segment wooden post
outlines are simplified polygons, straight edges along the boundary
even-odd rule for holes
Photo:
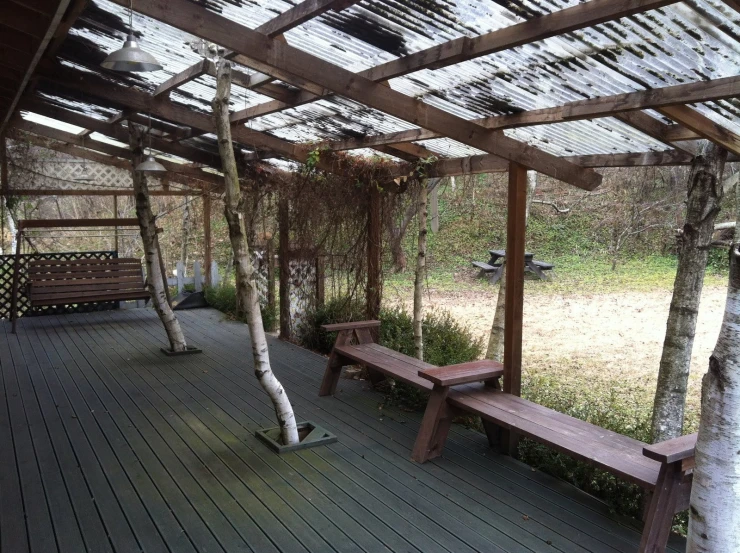
[[[114,194],[113,199],[113,204],[114,218],[116,221],[119,217],[118,204],[118,196]],[[115,241],[114,248],[117,253],[119,250],[119,228],[117,225],[114,230],[115,234]]]
[[[282,196],[278,199],[279,253],[279,304],[280,338],[287,340],[291,338],[290,311],[290,247],[289,243],[290,239],[290,230],[289,207],[288,199]]]
[[[204,239],[204,265],[206,268],[205,283],[207,287],[213,286],[210,269],[212,260],[212,248],[211,225],[211,198],[208,191],[204,189],[203,202],[203,217]]]
[[[22,241],[23,239],[23,221],[19,221],[18,226],[16,240],[16,249],[13,270],[13,281],[11,301],[12,334],[16,334],[16,323],[18,316],[18,303],[19,281],[20,258]]]
[[[377,186],[371,183],[369,193],[367,247],[367,266],[366,313],[367,320],[375,320],[379,318],[381,299],[381,281],[382,277],[381,252],[381,196]]]
[[[523,298],[527,187],[527,168],[511,161],[509,169],[506,264],[506,287],[504,345],[504,392],[519,396],[521,392],[523,302]]]
[[[0,137],[0,200],[2,203],[0,227],[0,251],[5,252],[4,242],[6,218],[6,201],[8,196],[9,188],[8,159],[7,161],[7,140],[4,135]]]

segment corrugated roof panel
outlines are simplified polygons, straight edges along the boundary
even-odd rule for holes
[[[391,81],[392,88],[467,119],[554,106],[570,101],[740,74],[740,15],[718,0],[691,0],[436,70],[425,70]],[[578,0],[457,0],[366,0],[338,13],[330,11],[286,33],[291,45],[355,72],[462,36],[474,36],[582,3]],[[248,128],[267,131],[288,141],[310,141],[393,132],[415,126],[344,98],[333,97],[247,122]],[[572,155],[663,150],[668,147],[615,119],[606,118],[592,122],[582,121],[506,131],[508,135],[559,155]],[[139,75],[134,84],[150,89],[201,59],[190,45],[197,39],[174,28],[135,13],[134,26],[141,34],[140,45],[157,57],[167,70]],[[126,28],[127,10],[106,0],[94,0],[71,33],[75,42],[68,52],[92,61],[119,47]],[[204,0],[206,7],[253,29],[291,7],[292,3],[276,0],[245,1]],[[208,113],[214,92],[213,77],[201,77],[172,93],[173,100]],[[740,134],[740,104],[736,100],[706,103],[697,108],[718,123]],[[480,151],[447,139],[425,141],[423,145],[445,156],[472,155]],[[240,109],[270,100],[263,95],[234,86],[231,108]],[[75,109],[91,111],[81,103]]]

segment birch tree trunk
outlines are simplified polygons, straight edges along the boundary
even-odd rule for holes
[[[709,362],[709,371],[703,376],[701,417],[695,453],[696,466],[693,476],[687,553],[735,553],[740,551],[740,347],[740,251],[736,243],[730,250],[730,273],[724,317],[718,340]]]
[[[185,196],[185,205],[183,209],[183,214],[181,230],[181,254],[180,258],[183,266],[183,276],[186,276],[187,270],[187,264],[188,246],[190,231],[190,196]]]
[[[499,362],[503,362],[504,348],[504,335],[506,280],[506,272],[505,267],[502,267],[502,275],[499,281],[499,288],[494,318],[491,329],[485,358]],[[527,196],[525,218],[525,229],[528,222],[532,200],[537,187],[537,173],[529,170],[527,184]]]
[[[723,191],[721,182],[727,151],[708,141],[693,162],[688,185],[688,199],[685,224],[678,240],[678,265],[669,313],[656,390],[652,426],[652,438],[655,443],[682,436],[685,402],[696,323],[707,262],[716,217],[719,212]]]
[[[132,177],[135,200],[136,213],[140,229],[148,278],[147,283],[154,308],[163,324],[169,341],[171,351],[176,352],[185,351],[187,347],[184,335],[177,319],[168,302],[159,261],[158,242],[156,232],[156,220],[152,212],[146,174],[134,169],[144,158],[143,142],[144,132],[135,124],[129,121],[129,142],[132,155]]]
[[[236,277],[236,291],[240,305],[245,309],[251,340],[256,377],[273,403],[281,431],[282,441],[284,445],[297,444],[299,440],[295,418],[291,404],[284,389],[271,370],[268,348],[261,315],[253,266],[250,256],[242,207],[243,202],[231,135],[229,105],[231,78],[231,64],[224,59],[218,61],[216,95],[212,104],[217,131],[219,148],[225,179],[225,213],[233,252]]]
[[[427,227],[427,202],[428,194],[426,181],[423,181],[419,191],[418,208],[418,223],[419,227],[418,240],[418,251],[415,275],[414,292],[413,323],[415,356],[423,362],[423,286],[426,267]]]

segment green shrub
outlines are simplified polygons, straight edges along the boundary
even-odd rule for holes
[[[339,297],[326,301],[323,305],[308,313],[297,329],[296,336],[298,343],[305,348],[327,355],[330,353],[337,333],[329,333],[321,329],[321,325],[362,320],[365,316],[364,305],[357,301],[344,297]]]
[[[424,353],[425,361],[440,366],[465,362],[479,358],[482,354],[482,345],[471,333],[468,329],[460,325],[449,313],[442,311],[430,311],[423,319]],[[337,333],[328,333],[320,329],[321,325],[334,323],[360,320],[364,319],[364,307],[359,301],[352,302],[345,298],[338,298],[330,301],[307,316],[297,335],[299,343],[304,347],[326,354],[330,353]],[[400,308],[381,309],[380,318],[381,322],[379,340],[380,344],[410,356],[414,356],[413,325],[413,318],[408,312]],[[410,408],[424,408],[429,395],[413,387],[398,383],[389,388],[387,393],[389,402],[402,404]]]
[[[246,316],[237,317],[236,300],[236,293],[235,286],[230,284],[221,284],[223,285],[212,287],[205,287],[204,291],[205,299],[210,306],[226,314],[232,319],[246,323]],[[276,328],[278,319],[278,311],[277,307],[271,309],[266,305],[261,304],[260,308],[262,316],[263,326],[266,331],[271,331]]]

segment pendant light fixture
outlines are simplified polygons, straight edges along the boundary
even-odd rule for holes
[[[144,160],[136,166],[135,170],[137,171],[150,173],[151,172],[155,173],[160,172],[167,172],[167,169],[155,159],[151,152],[151,132],[152,128],[151,123],[151,114],[149,114],[149,127],[148,131],[149,139],[149,153]]]
[[[154,56],[139,48],[133,33],[133,0],[130,0],[129,11],[129,31],[128,36],[122,47],[108,55],[101,65],[103,68],[123,72],[142,72],[157,71],[162,69],[162,65],[158,62]]]

